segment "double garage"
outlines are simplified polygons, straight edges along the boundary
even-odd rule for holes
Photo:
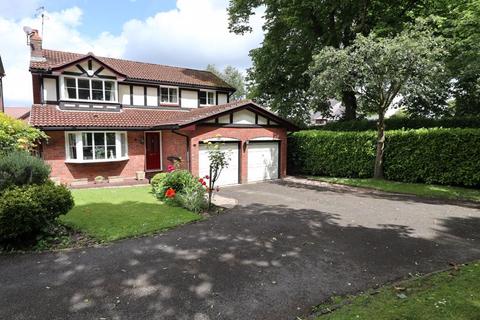
[[[267,140],[260,138],[250,140],[246,142],[236,141],[229,141],[213,142],[220,144],[220,149],[226,153],[229,160],[227,167],[223,169],[216,184],[220,186],[232,185],[247,182],[247,183],[278,179],[280,176],[280,156],[281,140]],[[206,143],[201,143],[199,147],[199,176],[204,176],[209,174],[209,168],[210,162],[208,158],[208,151]],[[242,177],[242,169],[246,171],[246,176]],[[242,162],[247,164],[242,166]]]

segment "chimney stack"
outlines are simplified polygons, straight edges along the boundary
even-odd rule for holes
[[[31,33],[28,36],[31,49],[31,60],[34,61],[45,61],[42,50],[42,39],[37,29],[32,29]]]

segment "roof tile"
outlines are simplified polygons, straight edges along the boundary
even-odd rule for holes
[[[243,100],[225,104],[188,110],[174,110],[152,109],[127,107],[122,108],[120,112],[116,111],[83,111],[61,110],[55,105],[42,105],[36,104],[32,106],[30,117],[30,123],[32,126],[45,128],[50,127],[68,127],[111,128],[150,128],[165,125],[181,125],[186,124],[248,104],[253,103],[251,100]]]
[[[229,90],[234,90],[234,88],[214,74],[208,71],[177,67],[120,59],[105,57],[93,56],[114,70],[127,76],[127,79],[134,80],[152,81],[164,83],[180,84],[209,87],[222,88]],[[53,68],[57,68],[80,59],[88,57],[90,54],[83,54],[60,51],[43,49],[42,51],[46,61],[31,61],[30,68],[40,70],[49,71]]]

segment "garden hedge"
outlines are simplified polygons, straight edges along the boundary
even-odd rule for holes
[[[387,132],[384,159],[385,177],[390,180],[404,182],[416,182],[480,187],[480,129],[420,129],[418,130],[396,130]],[[289,173],[298,174],[361,178],[368,178],[373,176],[376,133],[372,131],[360,132],[340,132],[317,130],[309,130],[293,133],[289,138],[289,160],[288,167]]]
[[[413,129],[428,128],[480,128],[480,117],[466,117],[462,118],[458,117],[459,118],[447,118],[439,119],[417,118],[413,119],[405,118],[389,118],[385,120],[385,125],[387,130]],[[350,121],[340,121],[330,122],[323,126],[316,126],[312,129],[332,131],[361,131],[376,130],[376,120],[354,120]]]

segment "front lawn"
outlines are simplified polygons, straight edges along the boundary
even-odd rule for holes
[[[82,232],[100,241],[110,241],[154,232],[201,219],[201,216],[179,207],[174,207],[166,205],[157,200],[151,192],[151,186],[136,187],[91,189],[72,190],[76,206],[66,215],[61,217],[60,221],[66,225]]]
[[[318,306],[317,311],[327,314],[320,316],[316,320],[365,319],[408,319],[431,320],[441,320],[446,319],[467,320],[479,319],[480,311],[480,262],[475,262],[465,266],[429,276],[417,278],[355,296],[336,298],[330,303]],[[330,313],[335,305],[344,305]]]
[[[338,178],[312,176],[311,179],[332,183],[358,187],[369,188],[389,192],[411,194],[423,197],[450,199],[476,201],[480,201],[480,190],[474,189],[437,185],[413,183],[405,183],[392,181],[371,179]]]

